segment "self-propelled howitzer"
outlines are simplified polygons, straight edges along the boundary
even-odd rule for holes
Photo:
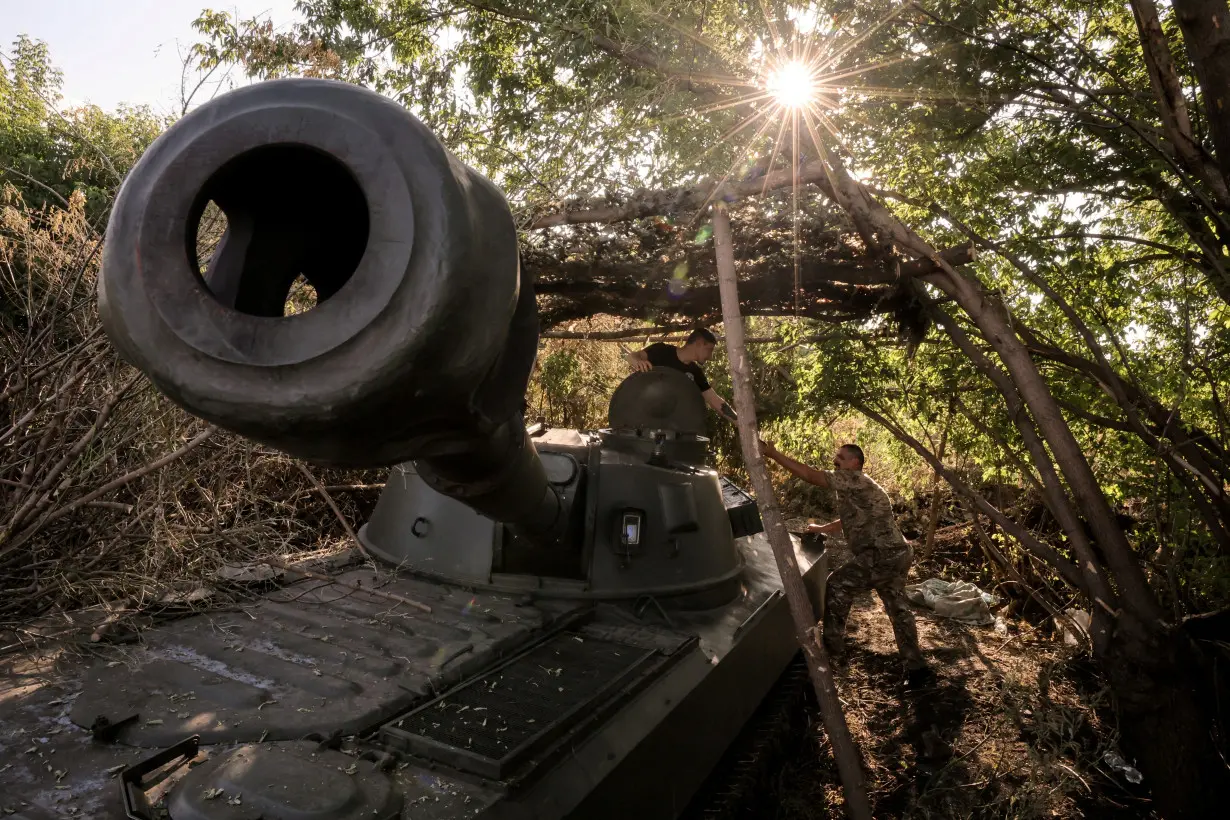
[[[65,661],[84,686],[71,700],[31,697],[30,714],[66,717],[99,740],[83,745],[69,731],[48,740],[62,774],[53,781],[30,755],[0,778],[28,796],[19,816],[33,818],[68,793],[97,815],[141,817],[159,799],[174,820],[225,819],[677,817],[798,648],[754,502],[709,466],[704,402],[686,375],[668,369],[630,375],[614,393],[606,428],[587,431],[526,427],[521,408],[539,343],[533,286],[518,259],[516,225],[496,186],[452,156],[422,123],[390,100],[355,86],[319,80],[280,80],[225,94],[181,119],[151,146],[124,183],[109,224],[99,290],[101,320],[115,347],[188,413],[316,465],[390,468],[383,496],[358,536],[373,562],[329,569],[342,586],[282,585],[239,612],[200,614],[144,632],[139,646],[89,661]],[[205,265],[197,256],[197,226],[210,203],[225,215],[227,231]],[[301,276],[316,290],[316,306],[285,316],[288,292]],[[820,581],[811,556],[797,553],[811,587]],[[173,772],[155,786],[151,772],[160,766]]]

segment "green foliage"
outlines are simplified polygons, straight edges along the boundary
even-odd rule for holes
[[[0,56],[0,254],[5,255],[5,286],[23,297],[0,300],[0,323],[19,329],[27,327],[41,310],[41,300],[62,297],[64,282],[47,280],[46,272],[66,263],[59,259],[60,245],[69,246],[68,231],[75,232],[70,242],[82,242],[82,232],[96,249],[103,233],[105,215],[124,175],[168,123],[145,108],[123,108],[111,114],[93,106],[63,109],[60,94],[61,75],[53,65],[46,45],[22,36],[14,43],[11,59]]]
[[[561,340],[547,340],[541,345],[527,399],[529,407],[527,421],[540,418],[555,426],[579,429],[598,429],[607,426],[607,409],[610,398],[619,382],[629,371],[616,345],[599,345],[582,342]]]
[[[9,58],[0,58],[0,180],[9,185],[34,211],[50,204],[66,207],[74,195],[83,196],[87,215],[92,219],[104,213],[125,173],[170,122],[153,114],[148,107],[125,108],[107,113],[95,106],[64,109],[60,92],[62,76],[54,66],[46,44],[21,36],[16,40]]]
[[[432,0],[302,0],[297,5],[306,21],[281,32],[259,19],[239,20],[225,11],[206,11],[195,23],[204,40],[196,49],[203,66],[238,62],[254,77],[323,76],[361,83],[399,100],[434,130],[459,156],[495,179],[518,205],[639,186],[666,186],[729,170],[743,154],[743,142],[722,138],[746,119],[748,108],[730,104],[732,87],[744,98],[763,68],[758,57],[767,35],[764,14],[775,16],[778,33],[789,37],[792,27],[787,11],[794,5],[780,0],[690,0],[665,5],[647,0],[573,0],[557,3]],[[709,80],[727,80],[720,92]]]

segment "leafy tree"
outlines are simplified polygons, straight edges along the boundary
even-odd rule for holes
[[[76,191],[85,197],[88,216],[97,217],[105,211],[125,173],[169,122],[153,114],[147,107],[123,108],[111,114],[91,105],[64,110],[60,92],[62,76],[53,64],[47,46],[23,35],[15,41],[10,57],[0,59],[0,184],[7,184],[35,211],[47,204],[65,206]]]
[[[145,108],[122,108],[113,114],[92,106],[64,109],[60,93],[61,73],[54,67],[47,46],[22,35],[14,44],[11,56],[0,56],[0,256],[5,257],[6,288],[24,298],[0,301],[0,321],[20,330],[28,330],[41,301],[64,293],[63,284],[48,273],[57,267],[49,261],[57,254],[45,248],[29,247],[33,236],[63,236],[83,230],[93,238],[95,252],[102,237],[105,216],[124,175],[168,123]]]

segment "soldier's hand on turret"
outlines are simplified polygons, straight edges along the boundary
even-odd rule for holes
[[[634,372],[646,372],[652,369],[653,365],[649,361],[635,358],[630,358],[629,361]]]

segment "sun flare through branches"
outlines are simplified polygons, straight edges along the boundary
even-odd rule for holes
[[[799,109],[809,104],[815,98],[816,86],[815,79],[811,70],[804,62],[793,60],[782,65],[771,73],[765,87],[772,95],[774,100],[784,107],[794,109]]]
[[[731,163],[696,215],[698,220],[731,178],[744,183],[763,179],[761,194],[766,192],[775,174],[790,173],[790,207],[793,215],[794,277],[793,289],[796,321],[800,315],[801,285],[800,255],[801,233],[800,215],[801,173],[810,163],[827,163],[831,145],[852,154],[841,133],[840,120],[848,115],[847,100],[868,97],[911,100],[918,96],[915,90],[867,85],[867,77],[909,59],[901,57],[879,60],[861,48],[912,3],[892,4],[875,22],[847,28],[839,18],[822,18],[813,7],[789,3],[784,17],[771,12],[766,0],[760,2],[767,34],[755,40],[746,60],[727,75],[735,92],[691,110],[691,115],[707,115],[730,110],[739,111],[738,121],[694,159],[698,166],[717,149],[733,149]],[[724,57],[722,49],[704,37],[688,37]]]

